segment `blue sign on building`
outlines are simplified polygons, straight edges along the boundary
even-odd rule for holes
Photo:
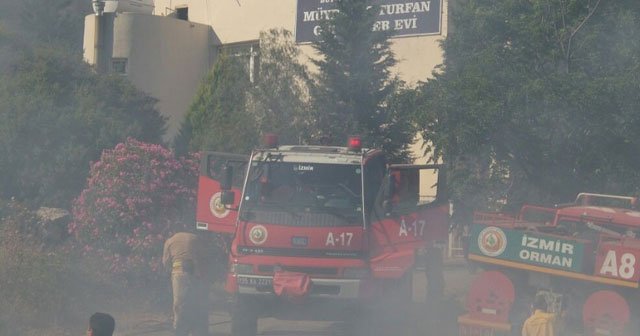
[[[379,6],[379,17],[371,29],[378,31],[389,31],[392,37],[419,35],[436,35],[441,33],[442,0],[413,1],[401,0],[374,0],[375,4]],[[316,41],[320,33],[322,20],[329,18],[332,14],[338,11],[333,0],[298,0],[297,5],[296,28],[296,43],[307,43]]]

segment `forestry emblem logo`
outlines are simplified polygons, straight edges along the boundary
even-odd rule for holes
[[[494,257],[501,255],[505,250],[507,246],[507,239],[505,234],[503,230],[497,227],[490,226],[484,229],[479,233],[478,238],[478,245],[480,250],[483,254],[487,256]]]
[[[223,218],[227,216],[229,212],[229,210],[225,208],[224,204],[222,204],[221,199],[221,192],[216,192],[211,198],[209,202],[209,204],[210,210],[213,215],[218,218]]]

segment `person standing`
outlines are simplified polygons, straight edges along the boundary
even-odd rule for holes
[[[542,295],[537,295],[532,305],[532,315],[524,322],[522,330],[522,336],[555,336],[555,330],[556,314],[547,312],[548,306],[545,297]]]
[[[106,313],[97,312],[90,316],[89,322],[89,326],[86,333],[87,336],[112,336],[115,329],[115,319],[110,315]]]
[[[173,311],[174,315],[173,324],[176,336],[186,336],[190,334],[194,336],[209,335],[208,328],[208,308],[209,272],[207,256],[207,247],[203,238],[193,233],[183,232],[177,232],[164,243],[163,258],[164,269],[171,269],[171,279],[173,295]]]

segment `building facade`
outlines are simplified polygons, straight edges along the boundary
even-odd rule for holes
[[[215,61],[218,53],[224,48],[232,48],[250,54],[258,48],[259,32],[274,28],[282,28],[293,32],[303,54],[302,61],[310,65],[309,58],[315,55],[310,43],[317,33],[319,21],[335,8],[332,0],[116,0],[106,1],[103,15],[90,15],[85,18],[84,53],[86,61],[102,72],[112,72],[126,75],[136,87],[158,99],[157,109],[168,119],[166,141],[174,138],[202,80]],[[398,61],[394,71],[407,83],[414,84],[429,77],[435,66],[442,63],[442,52],[439,43],[447,34],[447,0],[410,1],[406,0],[376,0],[380,5],[380,19],[373,28],[393,31],[392,48]]]

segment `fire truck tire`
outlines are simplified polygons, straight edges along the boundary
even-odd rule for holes
[[[257,329],[258,315],[254,306],[252,306],[250,301],[245,298],[238,297],[234,303],[231,319],[231,336],[257,336]]]

